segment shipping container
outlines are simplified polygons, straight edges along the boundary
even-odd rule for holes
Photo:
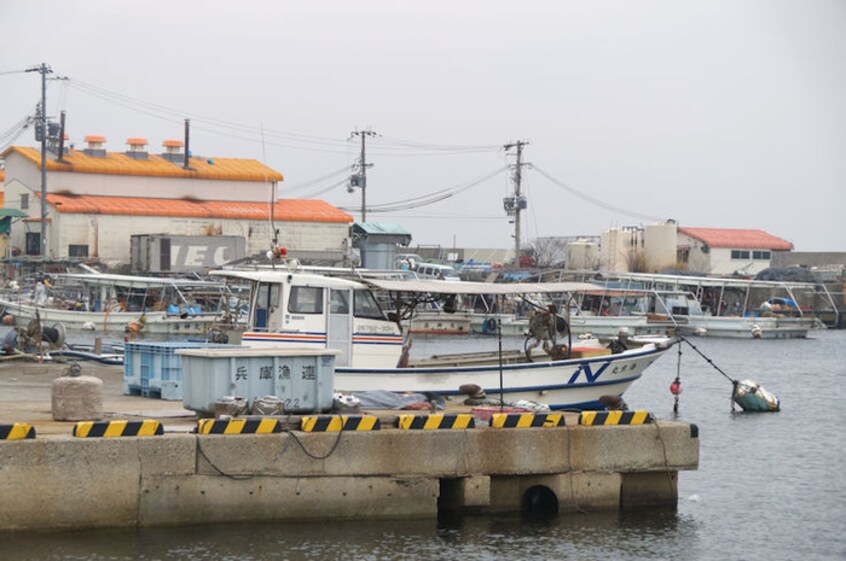
[[[198,272],[218,268],[231,261],[241,259],[246,256],[245,239],[240,236],[185,236],[161,234],[140,234],[131,236],[131,267],[133,273],[179,273]]]

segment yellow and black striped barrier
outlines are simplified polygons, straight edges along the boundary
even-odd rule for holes
[[[0,424],[0,440],[9,440],[34,439],[36,435],[35,427],[25,423],[13,423],[11,424]]]
[[[381,421],[377,416],[369,415],[320,415],[316,416],[302,416],[301,430],[305,432],[329,432],[350,431],[372,431],[381,430]]]
[[[492,415],[490,425],[493,428],[521,428],[544,427],[556,427],[565,426],[565,419],[563,413],[496,413]]]
[[[650,412],[638,410],[632,411],[587,411],[581,412],[579,419],[579,424],[583,426],[600,426],[623,425],[637,425],[646,424],[654,422],[655,418]]]
[[[162,425],[159,421],[151,420],[146,420],[142,421],[99,421],[93,422],[89,421],[77,422],[73,430],[73,436],[78,437],[126,437],[162,435],[164,431]]]
[[[398,416],[397,425],[397,429],[410,430],[429,430],[452,429],[466,429],[475,427],[475,421],[473,416],[469,414],[442,414],[420,415],[407,414]]]
[[[282,429],[279,419],[269,418],[253,419],[241,418],[233,418],[229,419],[202,419],[198,421],[197,433],[207,435],[216,435],[223,434],[227,435],[236,434],[265,434],[280,433]]]

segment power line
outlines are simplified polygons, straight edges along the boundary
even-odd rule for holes
[[[577,197],[603,209],[612,211],[628,217],[646,220],[661,221],[664,219],[653,216],[639,213],[613,205],[604,201],[581,192],[556,179],[535,165],[534,164],[533,169],[546,178],[554,184],[564,189]]]
[[[409,210],[431,205],[453,197],[470,189],[478,185],[504,171],[507,167],[503,167],[459,187],[443,189],[429,194],[402,200],[376,205],[371,205],[370,211],[376,213],[385,213],[405,210]],[[344,210],[353,210],[348,208],[340,207]]]
[[[312,199],[327,192],[346,184],[348,180],[345,176],[345,178],[329,186],[309,194],[301,197],[303,199]]]
[[[69,83],[78,90],[116,105],[170,122],[180,122],[186,115],[194,121],[204,123],[208,126],[229,131],[225,133],[218,130],[194,126],[198,129],[215,134],[225,134],[231,137],[253,142],[261,142],[258,136],[262,133],[257,126],[225,120],[196,113],[184,111],[121,94],[92,84],[73,79]],[[444,145],[387,139],[384,145],[378,146],[385,151],[384,155],[405,156],[459,155],[494,151],[495,147],[482,145],[476,146]],[[286,143],[266,143],[293,149],[346,154],[346,151],[332,150],[347,145],[345,140],[276,130],[267,129],[263,132],[269,137],[285,141]],[[253,137],[236,136],[231,133],[234,132],[250,135]],[[409,152],[408,148],[416,148],[423,151]],[[374,150],[373,153],[382,155],[380,150]],[[405,153],[398,153],[393,150],[401,150]]]
[[[290,185],[286,186],[285,191],[288,192],[295,191],[306,188],[341,174],[347,175],[350,166],[345,165],[344,167],[321,176],[298,184]],[[345,176],[344,182],[347,180]]]

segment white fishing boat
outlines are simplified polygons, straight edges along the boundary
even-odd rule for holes
[[[250,310],[246,329],[241,335],[241,343],[253,347],[332,349],[341,351],[336,360],[335,385],[338,391],[355,392],[379,390],[459,395],[461,385],[476,384],[490,396],[502,395],[508,402],[523,399],[544,403],[551,407],[581,409],[602,408],[600,397],[622,395],[643,373],[646,368],[668,351],[672,338],[655,337],[647,341],[617,345],[614,351],[592,339],[555,339],[554,335],[532,354],[514,351],[510,353],[468,352],[461,354],[414,359],[409,357],[411,341],[401,328],[402,322],[394,312],[386,317],[373,295],[372,290],[421,298],[442,295],[448,299],[463,294],[488,294],[496,297],[524,293],[554,294],[596,288],[586,283],[522,284],[502,284],[415,280],[363,279],[359,281],[303,273],[294,268],[281,267],[274,271],[218,271],[211,274],[249,281],[252,285]]]
[[[811,329],[825,328],[818,318],[795,316],[787,317],[776,315],[713,315],[704,311],[696,297],[691,293],[663,291],[656,291],[657,296],[656,307],[664,313],[673,318],[676,323],[675,333],[679,335],[689,335],[709,337],[753,339],[783,339],[806,338]]]
[[[84,273],[56,275],[38,282],[30,289],[4,294],[0,299],[0,315],[13,317],[19,325],[37,318],[46,325],[61,324],[70,329],[89,330],[103,332],[122,332],[162,334],[205,334],[213,325],[233,321],[228,312],[230,304],[227,287],[222,282],[109,274]]]
[[[576,293],[572,299],[564,301],[558,298],[554,299],[562,310],[573,334],[578,335],[590,334],[602,338],[618,337],[621,331],[633,336],[659,335],[673,333],[676,326],[674,319],[666,315],[649,313],[651,292],[640,290],[629,290],[595,289]],[[471,324],[474,333],[496,335],[498,321],[503,335],[524,336],[528,334],[530,317],[513,314],[478,314]],[[540,307],[535,303],[533,309]]]
[[[820,317],[832,317],[833,325],[838,324],[837,307],[831,295],[824,286],[805,282],[788,282],[678,275],[627,273],[605,273],[607,284],[628,289],[646,289],[657,295],[654,312],[672,317],[678,323],[677,334],[714,337],[775,339],[780,338],[806,338],[810,330],[826,328]]]

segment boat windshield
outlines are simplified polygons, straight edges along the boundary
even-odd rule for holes
[[[384,314],[370,291],[365,289],[354,290],[354,313],[355,317],[385,320]]]

